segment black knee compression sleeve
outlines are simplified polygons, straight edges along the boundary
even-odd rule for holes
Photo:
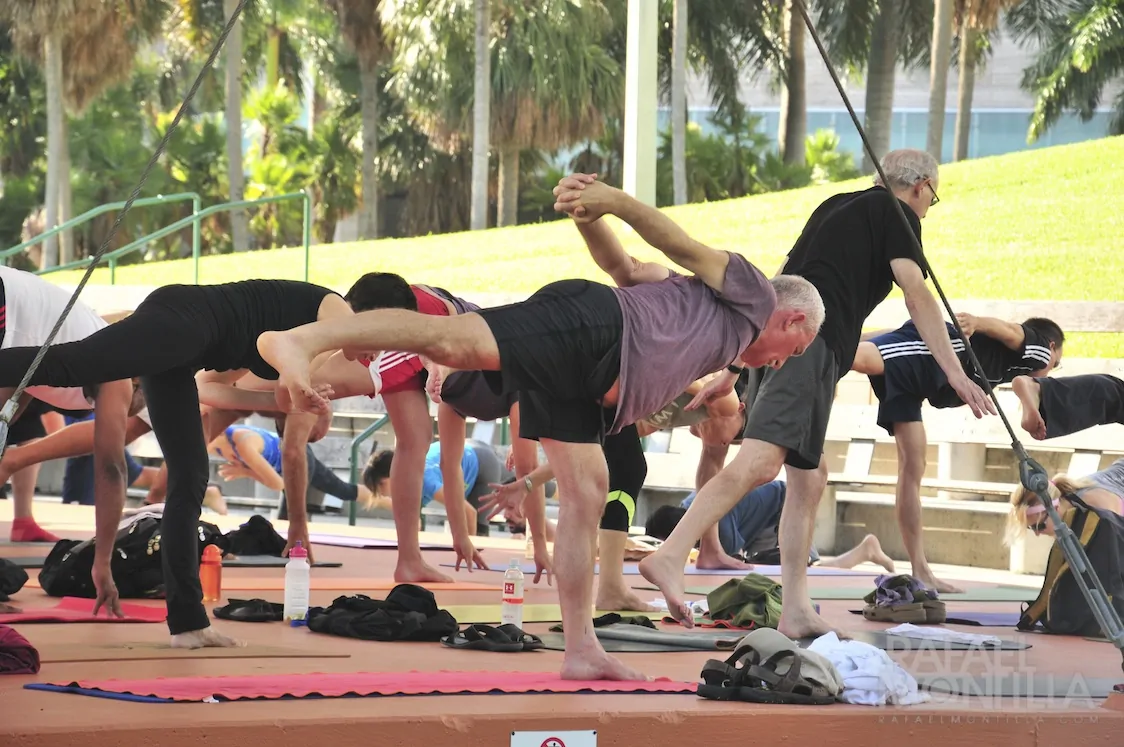
[[[635,516],[637,498],[646,478],[647,466],[642,446],[635,425],[630,425],[617,434],[606,437],[603,449],[609,473],[609,492],[600,525],[600,529],[627,533]]]

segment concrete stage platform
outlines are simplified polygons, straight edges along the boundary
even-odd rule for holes
[[[196,747],[202,743],[283,747],[416,744],[494,747],[512,744],[512,732],[549,732],[570,747],[568,730],[595,730],[598,747],[705,743],[713,747],[769,743],[821,747],[887,747],[911,744],[1067,747],[1124,745],[1124,695],[1089,699],[1083,684],[1095,677],[1124,681],[1119,654],[1109,644],[1081,639],[1019,634],[1012,629],[947,626],[953,629],[1029,642],[1032,648],[1016,652],[891,652],[911,674],[1035,674],[1072,682],[1059,696],[1034,698],[932,695],[932,702],[914,707],[872,707],[837,704],[824,707],[772,706],[707,701],[695,695],[468,695],[350,698],[184,704],[137,703],[23,689],[30,682],[267,674],[315,675],[320,672],[375,672],[428,670],[557,672],[563,654],[547,651],[503,655],[478,651],[455,651],[436,643],[377,643],[322,635],[276,623],[235,623],[219,620],[216,627],[253,645],[330,658],[217,658],[155,651],[145,660],[119,658],[112,648],[131,644],[167,644],[165,624],[24,624],[14,626],[37,647],[45,663],[37,676],[0,676],[0,745],[7,747],[51,747],[80,743],[85,747],[148,745]],[[343,562],[340,568],[313,569],[314,577],[355,582],[349,591],[313,591],[313,603],[325,605],[340,594],[363,593],[382,599],[387,591],[370,591],[374,581],[391,578],[395,551],[314,546],[317,559]],[[718,654],[700,652],[618,655],[649,674],[698,683],[702,663]],[[495,585],[495,590],[438,590],[438,605],[499,604],[501,574],[441,569],[461,580]],[[78,538],[90,535],[92,509],[36,504],[39,521],[54,532]],[[886,628],[847,611],[862,605],[851,601],[821,601],[823,614],[844,631]],[[521,555],[522,543],[492,539],[483,555],[493,567],[503,568],[511,556]],[[26,587],[12,600],[28,610],[56,604],[37,588]],[[526,604],[556,603],[556,589],[527,581]],[[950,610],[1018,611],[1018,603],[949,602]],[[813,577],[812,587],[872,585],[872,577]],[[225,569],[223,579],[281,577],[283,569]],[[227,591],[227,596],[282,601],[282,591]],[[386,536],[384,532],[324,524],[313,531]],[[88,646],[107,653],[98,661],[64,661]],[[7,538],[12,503],[0,501],[0,537]],[[730,577],[691,576],[689,585],[716,585]],[[451,560],[452,554],[433,550],[426,554],[434,565]],[[246,517],[206,517],[229,529]],[[527,623],[528,632],[545,633],[550,623]],[[14,556],[16,548],[0,545],[0,556]],[[630,576],[634,586],[645,585],[641,576]],[[641,591],[643,598],[654,599],[657,592]],[[973,589],[987,584],[964,582]]]

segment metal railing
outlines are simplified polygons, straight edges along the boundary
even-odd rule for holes
[[[262,205],[298,199],[303,201],[303,216],[302,243],[304,251],[304,280],[308,282],[310,257],[311,221],[311,200],[308,194],[302,191],[283,195],[220,204],[196,211],[193,215],[186,217],[152,233],[139,238],[120,248],[105,254],[100,260],[108,263],[110,271],[110,285],[115,284],[115,276],[118,259],[131,253],[138,251],[151,242],[162,238],[193,224],[195,232],[198,232],[200,220],[220,212],[230,212]],[[56,272],[84,268],[92,262],[93,258],[89,257],[65,264],[40,270],[36,274],[43,275]],[[197,243],[193,248],[193,262],[194,282],[198,285],[200,252]]]
[[[127,202],[121,201],[98,206],[88,211],[13,247],[0,251],[0,260],[12,256],[53,236],[76,227],[102,214],[123,208]],[[141,207],[182,201],[190,199],[193,205],[193,215],[197,215],[201,212],[202,197],[196,192],[185,192],[137,199],[133,203],[133,207]],[[196,222],[193,228],[192,246],[193,256],[198,258],[201,247],[200,223]]]

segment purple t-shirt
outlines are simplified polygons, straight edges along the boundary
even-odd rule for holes
[[[615,420],[609,432],[613,433],[659,410],[682,394],[691,383],[732,363],[758,336],[776,307],[776,296],[769,279],[739,254],[729,252],[729,261],[724,277],[722,294],[717,293],[700,279],[676,274],[663,281],[615,289],[623,315],[619,398]]]

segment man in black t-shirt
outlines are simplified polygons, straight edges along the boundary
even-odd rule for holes
[[[827,465],[822,453],[836,383],[851,367],[867,316],[886,298],[895,282],[902,288],[915,323],[951,384],[978,417],[995,410],[983,391],[964,374],[944,326],[940,307],[925,283],[927,264],[918,249],[921,231],[920,220],[937,200],[938,162],[927,153],[915,150],[896,150],[885,155],[883,169],[890,184],[830,197],[814,211],[780,272],[804,277],[814,285],[825,303],[826,319],[819,333],[803,354],[789,359],[782,365],[750,372],[755,392],[743,443],[736,457],[703,487],[667,542],[639,565],[642,575],[662,589],[671,614],[688,626],[692,623],[683,595],[683,570],[694,544],[749,491],[776,478],[782,466],[787,466],[788,493],[779,528],[785,602],[777,630],[793,639],[818,636],[833,629],[816,611],[808,594],[806,569],[818,504],[827,480]],[[732,371],[719,374],[697,395],[694,405],[730,391],[738,375]],[[908,227],[891,200],[899,199]]]
[[[922,404],[926,399],[934,408],[954,408],[964,404],[933,357],[914,323],[910,321],[895,330],[874,333],[859,344],[852,370],[868,375],[879,402],[877,423],[895,437],[898,456],[898,480],[896,488],[897,516],[904,544],[912,565],[912,575],[929,587],[944,594],[962,591],[954,585],[936,578],[929,567],[923,551],[920,492],[921,482],[926,466],[927,439],[922,418]],[[1064,332],[1050,319],[1032,318],[1021,324],[961,313],[956,316],[991,386],[1011,381],[1019,376],[1045,377],[1059,363],[1064,343]],[[979,377],[954,326],[947,323],[948,336],[965,372],[979,384]]]

